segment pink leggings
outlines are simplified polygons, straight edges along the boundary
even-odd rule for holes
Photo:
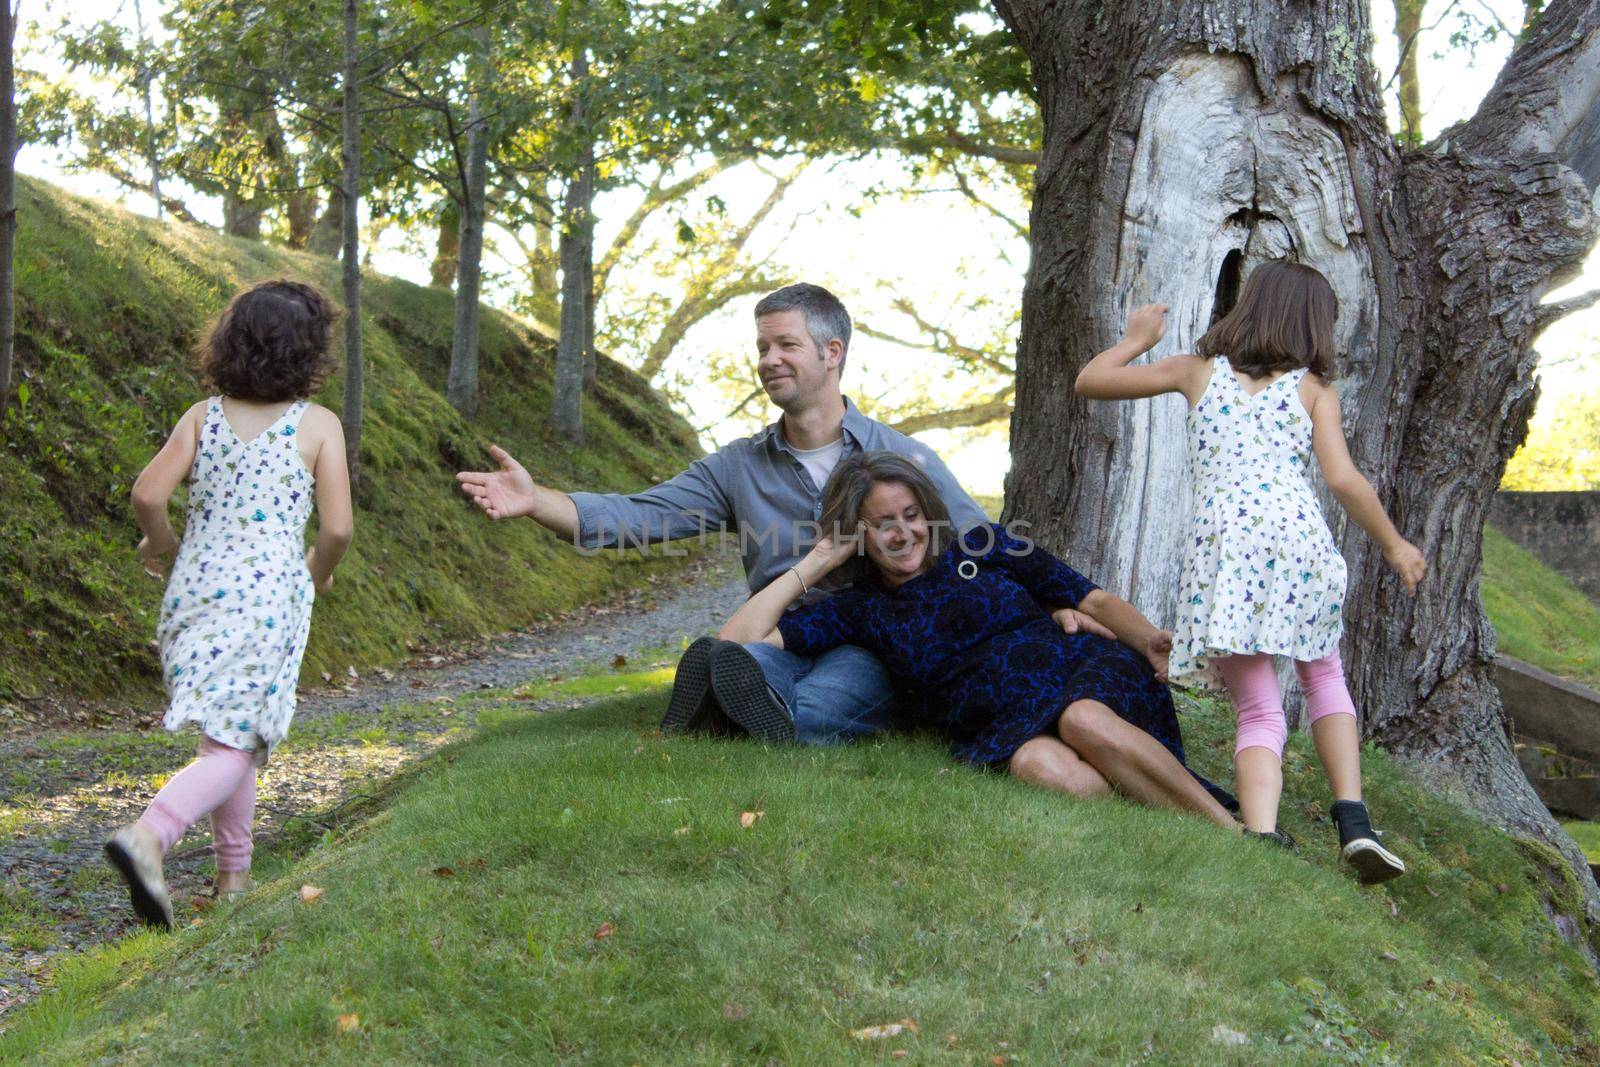
[[[1287,735],[1286,720],[1272,657],[1266,654],[1234,654],[1218,660],[1219,670],[1237,712],[1238,728],[1235,753],[1254,747],[1268,748],[1281,758]],[[1356,715],[1356,710],[1344,678],[1340,653],[1336,650],[1324,658],[1312,661],[1295,661],[1295,667],[1306,702],[1310,723],[1333,714]]]
[[[255,753],[226,746],[202,735],[196,759],[171,778],[151,802],[137,824],[156,835],[164,854],[182,837],[187,828],[209,812],[211,818],[216,867],[219,872],[248,872],[252,850],[252,826],[256,792]]]

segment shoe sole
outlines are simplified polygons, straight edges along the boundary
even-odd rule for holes
[[[104,847],[109,860],[126,882],[130,895],[132,906],[137,916],[148,925],[168,930],[172,929],[172,917],[138,872],[134,859],[120,843],[108,841]]]
[[[729,720],[757,740],[773,743],[793,743],[796,735],[792,719],[771,695],[763,672],[753,655],[737,643],[725,642],[715,650],[711,660],[711,688],[717,702]]]
[[[1341,859],[1355,870],[1359,882],[1364,885],[1383,883],[1406,874],[1404,862],[1373,840],[1362,838],[1351,842],[1342,850]]]
[[[690,644],[678,663],[669,707],[660,724],[663,733],[685,732],[694,729],[704,717],[710,693],[710,667],[711,655],[718,643],[715,638],[703,637]]]

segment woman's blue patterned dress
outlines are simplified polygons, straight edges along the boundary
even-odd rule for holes
[[[1150,734],[1182,763],[1185,755],[1171,694],[1142,655],[1122,644],[1087,634],[1066,634],[1048,613],[1077,604],[1098,587],[1039,546],[1013,538],[999,525],[975,527],[951,544],[932,568],[894,589],[873,572],[869,577],[818,602],[788,610],[777,625],[787,651],[810,657],[840,645],[855,644],[876,652],[894,677],[913,684],[929,696],[930,724],[947,733],[954,755],[974,764],[1001,765],[1026,741],[1054,730],[1067,705],[1087,698],[1108,705],[1120,718]],[[1234,807],[1233,798],[1198,775],[1194,776],[1226,806]]]

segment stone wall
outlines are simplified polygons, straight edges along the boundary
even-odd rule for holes
[[[1600,491],[1564,492],[1521,492],[1501,491],[1495,495],[1488,523],[1576,585],[1595,603],[1600,604]]]

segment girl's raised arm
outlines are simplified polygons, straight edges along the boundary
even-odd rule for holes
[[[157,576],[162,574],[164,557],[177,551],[179,543],[170,523],[168,503],[193,466],[207,402],[202,401],[190,407],[180,419],[163,447],[134,481],[131,493],[134,514],[143,537],[137,548],[137,555],[147,572]]]
[[[1306,388],[1314,390],[1310,410],[1313,425],[1312,446],[1324,478],[1330,490],[1350,517],[1379,545],[1388,564],[1400,577],[1408,595],[1413,595],[1428,566],[1420,551],[1402,537],[1387,514],[1370,483],[1352,463],[1342,428],[1342,413],[1336,389],[1314,377]]]
[[[321,440],[313,467],[316,509],[318,516],[318,536],[306,559],[317,592],[325,592],[331,587],[332,575],[351,543],[354,530],[350,483],[342,426],[337,416],[325,408],[313,406],[305,418],[315,420],[315,429]]]
[[[1164,337],[1166,305],[1151,304],[1139,307],[1131,314],[1123,338],[1110,348],[1100,353],[1079,372],[1074,387],[1079,395],[1093,399],[1137,399],[1175,392],[1183,393],[1192,405],[1199,401],[1209,362],[1196,355],[1176,355],[1137,367],[1128,365]]]

